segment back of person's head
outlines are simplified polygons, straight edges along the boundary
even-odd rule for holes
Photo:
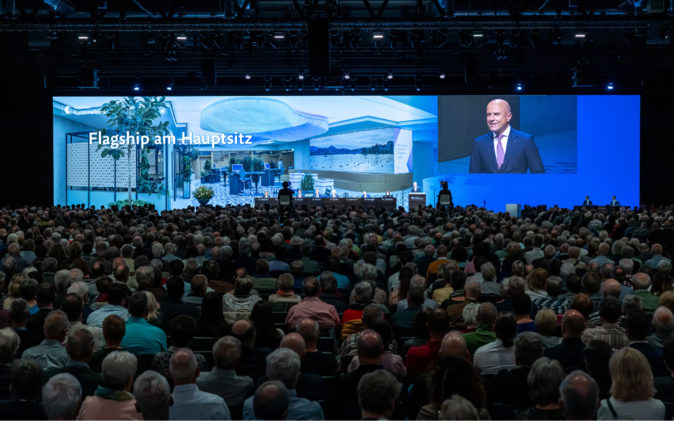
[[[354,288],[356,300],[357,303],[362,305],[370,302],[372,297],[372,286],[367,282],[361,282],[356,284]]]
[[[253,409],[255,418],[259,420],[280,420],[285,419],[288,410],[289,402],[289,395],[288,390],[284,384],[280,381],[267,381],[260,386],[255,392],[253,400]]]
[[[20,290],[21,298],[27,301],[33,301],[36,297],[36,293],[38,285],[37,281],[33,279],[24,279],[20,284]]]
[[[641,341],[646,340],[646,338],[650,332],[651,324],[651,319],[645,312],[636,310],[628,314],[625,323],[625,329],[628,336],[632,341]]]
[[[113,351],[103,359],[101,377],[107,388],[115,390],[124,390],[130,379],[133,379],[134,374],[137,370],[137,366],[138,362],[136,356],[126,351]]]
[[[30,314],[29,307],[27,301],[21,298],[17,298],[12,300],[8,309],[10,321],[17,323],[21,323],[25,321],[29,318]]]
[[[136,292],[130,296],[128,310],[132,317],[141,318],[145,316],[148,312],[148,298],[145,292]]]
[[[582,314],[586,320],[588,319],[593,311],[594,306],[592,301],[588,295],[583,293],[578,293],[570,305],[570,309],[576,310]]]
[[[169,372],[173,380],[177,382],[189,382],[196,379],[199,369],[196,357],[190,349],[186,348],[182,348],[173,353],[170,359],[169,368]]]
[[[106,317],[102,325],[103,335],[107,343],[113,343],[117,344],[121,343],[126,331],[125,328],[126,325],[124,319],[119,316],[115,315],[111,315]]]
[[[371,304],[366,306],[363,312],[361,321],[365,327],[369,327],[373,323],[384,318],[384,313],[382,308],[375,304]]]
[[[545,406],[557,403],[559,399],[559,387],[565,377],[564,371],[559,361],[550,359],[546,357],[542,357],[535,361],[527,377],[527,382],[529,386],[531,398],[538,405]]]
[[[438,308],[433,310],[428,319],[427,326],[428,324],[428,329],[431,334],[444,335],[449,329],[450,324],[450,320],[449,316],[445,310],[440,308]]]
[[[548,308],[539,310],[536,314],[535,319],[535,325],[537,330],[541,335],[548,336],[552,336],[557,326],[557,318],[555,312]]]
[[[115,283],[108,289],[107,295],[108,303],[112,305],[122,305],[123,301],[128,297],[129,291],[128,287],[125,284]]]
[[[612,398],[624,402],[629,402],[646,400],[650,400],[655,395],[654,380],[652,370],[648,361],[642,352],[629,346],[621,349],[611,357],[609,364],[610,375],[612,382],[610,393]]]
[[[497,316],[497,310],[494,304],[489,302],[481,303],[478,309],[476,317],[478,324],[493,327]]]
[[[239,320],[232,325],[232,336],[239,340],[242,346],[252,347],[255,341],[256,335],[256,330],[254,324],[249,321],[245,320]]]
[[[77,321],[83,313],[84,306],[81,298],[75,293],[67,294],[62,303],[61,309],[65,312],[67,316],[69,321],[73,322]]]
[[[357,347],[358,354],[361,359],[364,358],[375,359],[381,356],[384,351],[384,345],[381,336],[376,332],[374,330],[366,329],[358,336]]]
[[[36,360],[30,359],[23,359],[13,364],[10,369],[10,376],[9,389],[11,393],[13,401],[28,401],[33,403],[37,403],[41,396],[42,388],[45,383],[45,376],[42,368]]]
[[[296,326],[295,331],[302,336],[305,342],[314,342],[318,340],[320,333],[319,325],[315,320],[308,318],[304,318],[297,322]]]
[[[589,342],[587,346],[584,350],[584,359],[589,372],[593,374],[604,374],[608,375],[609,371],[609,361],[613,352],[611,346],[604,341],[595,339]]]
[[[44,409],[48,419],[53,420],[57,419],[68,420],[76,420],[80,409],[82,389],[80,383],[72,374],[66,373],[62,373],[54,376],[46,383],[42,389],[42,401]]]
[[[303,291],[306,297],[315,297],[319,295],[320,289],[320,283],[316,277],[307,277],[303,282]],[[321,278],[326,275],[326,271],[321,274]]]
[[[393,374],[383,369],[379,369],[362,376],[357,386],[358,400],[362,410],[371,414],[382,416],[393,411],[395,403],[399,396],[402,389],[402,384],[397,380]]]
[[[531,367],[535,361],[542,357],[543,357],[545,347],[542,339],[539,334],[532,332],[521,332],[516,338],[514,342],[515,346],[515,352],[517,364],[518,366]]]
[[[53,303],[56,297],[55,292],[53,285],[46,283],[42,283],[36,287],[36,298],[37,304],[40,308],[49,306]]]
[[[267,377],[271,380],[277,380],[281,382],[289,389],[295,389],[299,376],[301,362],[300,357],[297,353],[287,348],[279,348],[268,355],[266,360],[267,364]]]
[[[231,336],[225,336],[217,341],[212,348],[214,362],[216,367],[223,370],[230,370],[234,368],[238,362],[241,354],[241,342],[237,339]]]
[[[168,414],[170,405],[172,404],[172,398],[169,384],[165,377],[155,371],[149,370],[139,376],[135,381],[133,387],[133,392],[136,402],[136,407],[142,414],[145,420],[152,419],[165,419]]]
[[[465,286],[467,278],[465,273],[462,271],[456,271],[452,273],[451,278],[451,285],[454,291],[456,291],[463,290]]]
[[[93,354],[94,347],[95,343],[93,334],[88,330],[83,328],[77,330],[69,335],[66,349],[69,356],[72,361],[87,361]]]
[[[562,382],[559,387],[560,400],[561,406],[567,420],[590,420],[595,419],[600,401],[599,388],[595,380],[589,375],[581,370],[575,370],[568,375]]]
[[[0,364],[8,364],[12,363],[15,359],[18,350],[20,345],[20,339],[16,333],[12,328],[7,327],[0,330]]]
[[[458,394],[454,394],[451,398],[444,401],[439,412],[440,419],[445,420],[480,420],[480,416],[479,412],[471,402]]]
[[[599,310],[599,315],[605,320],[609,323],[616,323],[622,314],[622,307],[617,297],[611,296],[605,296],[600,303]]]
[[[501,340],[506,348],[510,348],[514,343],[514,339],[517,334],[517,321],[514,315],[509,312],[501,312],[496,317],[493,328],[496,338]]]
[[[512,299],[512,304],[514,311],[516,315],[526,315],[531,313],[531,297],[527,294],[516,294]]]
[[[47,339],[52,339],[59,340],[61,336],[66,334],[69,326],[69,322],[66,315],[63,311],[59,310],[55,310],[50,312],[49,312],[45,320],[44,327],[44,333]]]
[[[185,290],[185,283],[181,276],[172,276],[167,280],[166,286],[168,293],[170,299],[176,300],[180,300],[184,296]]]
[[[173,346],[180,348],[188,348],[193,339],[196,328],[195,320],[190,316],[183,314],[174,317],[171,321],[169,326],[169,330]]]
[[[409,306],[416,305],[422,305],[425,301],[424,292],[422,288],[418,287],[413,287],[408,291],[407,298]]]

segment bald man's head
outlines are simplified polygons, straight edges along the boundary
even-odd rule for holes
[[[564,315],[562,321],[562,333],[564,338],[580,338],[585,328],[585,320],[583,315],[579,311],[573,310],[568,310]]]
[[[305,341],[306,349],[311,349],[315,348],[320,334],[319,324],[315,320],[308,318],[303,318],[297,323],[295,331],[300,334]]]
[[[365,329],[359,336],[357,343],[357,352],[362,365],[363,360],[372,361],[379,361],[384,351],[382,338],[378,333],[370,329]]]
[[[603,289],[605,296],[613,296],[619,298],[621,294],[622,288],[621,283],[614,279],[609,279],[605,281]]]
[[[451,331],[446,334],[442,341],[440,353],[442,357],[456,356],[464,359],[472,364],[472,359],[470,353],[467,348],[467,344],[463,335],[458,331]]]
[[[280,343],[280,347],[289,349],[295,352],[303,360],[306,354],[305,347],[305,342],[302,336],[298,333],[293,332],[285,336]]]
[[[242,346],[246,346],[250,347],[254,346],[256,334],[254,325],[250,322],[246,320],[238,320],[233,324],[232,329],[232,336],[239,340]]]
[[[493,132],[498,135],[502,134],[507,129],[509,122],[512,117],[511,108],[507,101],[500,99],[496,99],[488,103],[486,115],[488,127]]]

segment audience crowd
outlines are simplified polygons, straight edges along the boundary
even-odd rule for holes
[[[566,419],[671,419],[674,415],[674,290],[671,276],[674,211],[667,208],[583,208],[578,210],[526,206],[519,217],[475,207],[455,208],[452,213],[431,207],[403,210],[346,207],[285,209],[232,206],[204,207],[159,212],[150,207],[15,207],[0,208],[0,419],[182,420],[465,419],[561,420]]]

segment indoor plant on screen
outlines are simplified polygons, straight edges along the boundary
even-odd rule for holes
[[[210,187],[204,185],[200,185],[194,192],[194,196],[202,206],[207,205],[210,200],[214,195],[214,190]]]

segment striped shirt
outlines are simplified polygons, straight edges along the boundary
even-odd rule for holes
[[[583,343],[587,346],[593,340],[600,340],[605,342],[610,345],[613,350],[618,350],[628,346],[630,342],[626,335],[625,330],[616,323],[607,323],[603,325],[595,328],[585,330],[582,337]]]

